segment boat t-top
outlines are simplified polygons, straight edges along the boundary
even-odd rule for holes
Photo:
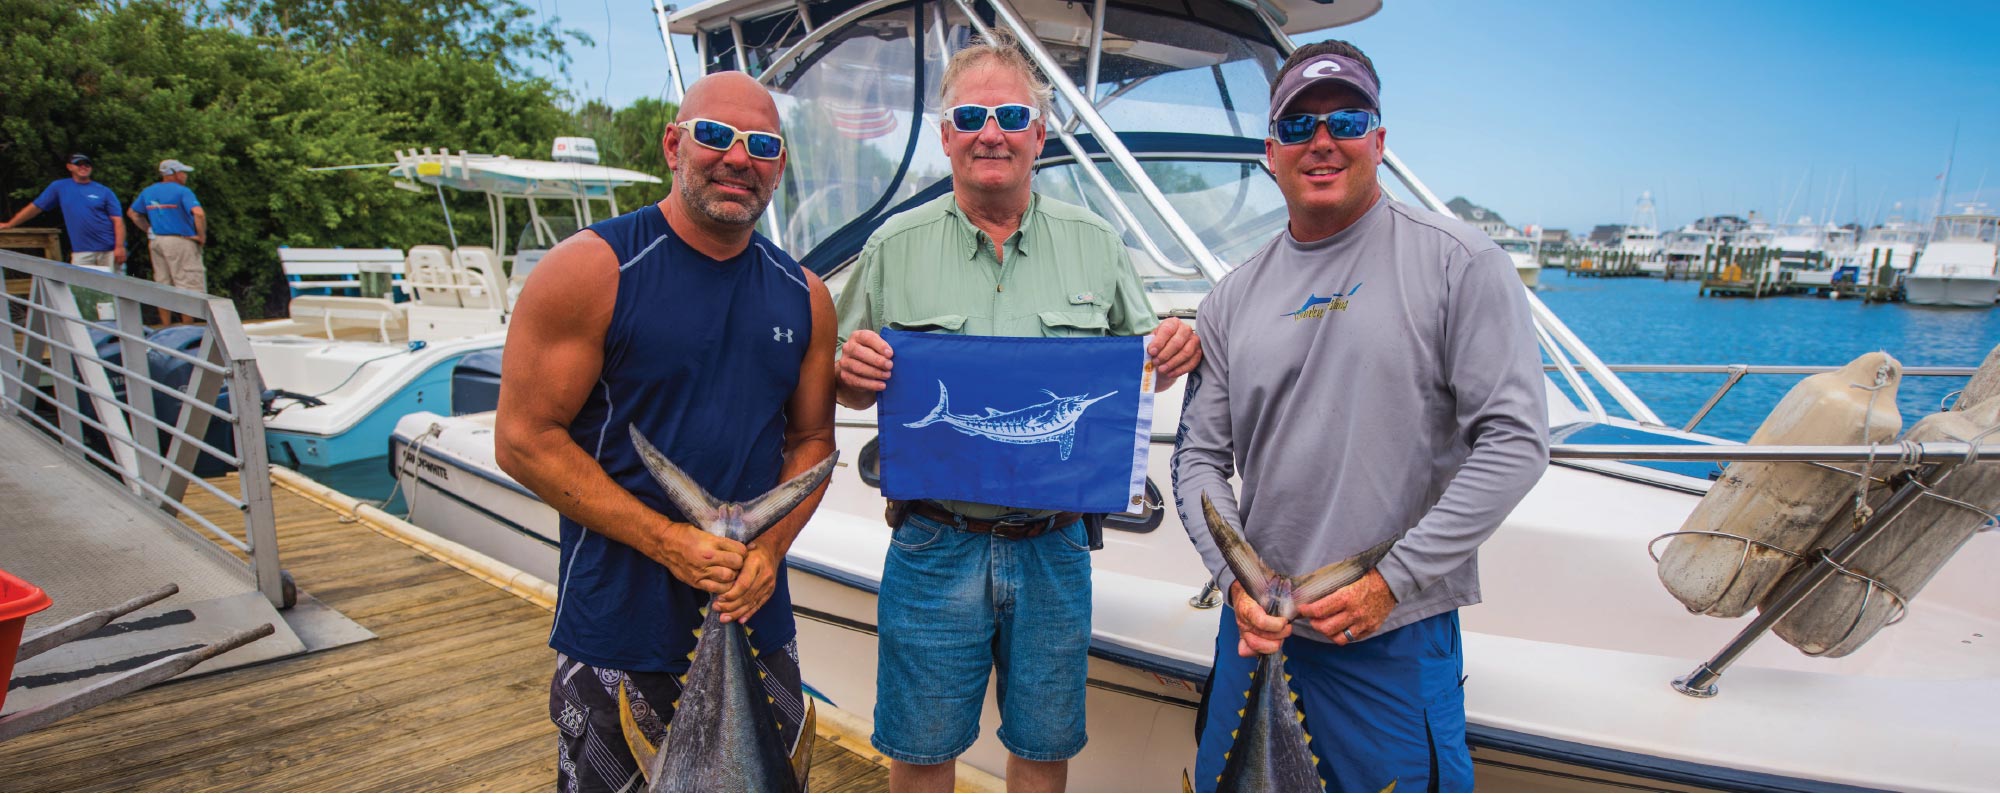
[[[416,411],[452,412],[450,377],[453,365],[469,353],[501,347],[511,303],[540,254],[576,229],[619,212],[615,188],[662,181],[653,175],[596,164],[595,145],[589,139],[559,138],[554,151],[565,161],[548,161],[425,148],[399,151],[387,170],[398,188],[436,196],[442,209],[445,189],[484,195],[491,241],[482,246],[463,240],[446,212],[447,245],[420,245],[408,249],[278,249],[294,293],[285,319],[245,324],[265,382],[278,395],[268,409],[266,443],[271,460],[282,465],[320,469],[386,455],[384,440],[401,416]],[[518,250],[509,252],[509,204],[521,203],[525,221]]]

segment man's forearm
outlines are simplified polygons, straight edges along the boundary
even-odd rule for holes
[[[10,227],[18,225],[40,214],[42,210],[36,205],[31,203],[26,205],[12,218],[8,220],[6,225]]]
[[[819,505],[831,481],[830,477],[789,513],[759,538],[755,545],[769,545],[781,560]],[[788,443],[779,479],[782,483],[810,469],[835,452],[835,445],[830,431],[803,438],[794,445]]]
[[[654,557],[658,539],[645,529],[661,517],[621,486],[560,427],[536,432],[521,440],[496,438],[496,452],[503,462],[502,469],[561,514],[598,533]]]
[[[205,242],[206,236],[206,215],[200,208],[196,208],[193,214],[194,223],[197,241]]]
[[[839,404],[853,410],[865,410],[875,405],[879,394],[871,390],[850,387],[843,385],[836,388],[836,399]]]

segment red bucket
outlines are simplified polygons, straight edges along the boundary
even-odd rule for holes
[[[10,679],[27,617],[50,607],[53,601],[39,588],[0,569],[0,706],[4,706],[7,684]]]

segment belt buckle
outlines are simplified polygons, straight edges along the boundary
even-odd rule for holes
[[[999,537],[1010,540],[1025,540],[1039,527],[1049,523],[1049,518],[1031,518],[1017,513],[1014,517],[1000,517],[992,520],[990,525],[992,533]]]

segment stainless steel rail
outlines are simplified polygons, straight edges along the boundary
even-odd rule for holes
[[[80,460],[116,479],[135,496],[168,513],[184,517],[242,555],[262,594],[276,607],[288,607],[279,561],[260,402],[264,386],[242,323],[230,300],[0,250],[0,267],[29,276],[32,284],[29,298],[6,295],[0,321],[8,342],[0,351],[0,417],[11,417],[44,431]],[[197,318],[208,330],[193,356],[148,340],[141,316],[148,306]],[[191,483],[211,493],[241,514],[242,526],[229,530],[188,507],[183,500]],[[171,388],[152,377],[143,363],[154,352],[191,364],[191,376],[185,388]],[[238,469],[240,492],[231,494],[193,472],[199,456],[204,453]],[[109,325],[86,320],[72,287],[110,295],[116,318]],[[237,447],[233,454],[209,444],[204,438],[212,420],[230,424]],[[106,332],[118,341],[119,364],[99,355],[89,332]],[[182,405],[175,416],[160,416],[154,402],[164,396]],[[217,402],[225,383],[236,407],[224,410]],[[87,430],[102,435],[102,446],[94,446]]]

